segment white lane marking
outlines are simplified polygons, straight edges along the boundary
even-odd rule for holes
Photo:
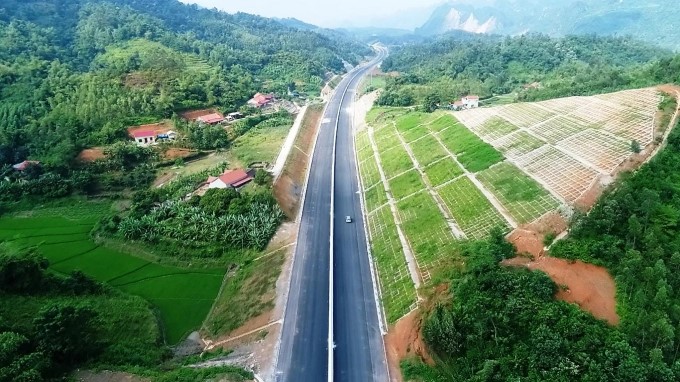
[[[347,80],[343,93],[339,102],[335,123],[333,145],[332,160],[331,183],[330,227],[330,237],[329,282],[329,310],[328,353],[328,382],[333,382],[334,367],[333,358],[336,345],[333,338],[333,304],[333,286],[334,282],[333,269],[334,253],[333,249],[334,223],[334,198],[335,176],[336,152],[337,135],[339,124],[339,120],[342,109],[342,105],[347,94],[350,86],[353,81],[362,74],[363,66],[359,66],[354,76],[346,77],[343,81]],[[332,102],[333,96],[330,97]]]

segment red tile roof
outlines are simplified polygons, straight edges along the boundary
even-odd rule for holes
[[[479,100],[479,96],[471,95],[464,97],[469,100]]]
[[[224,117],[221,114],[217,113],[201,116],[196,119],[198,122],[202,122],[207,124],[211,124],[218,123],[224,121]]]
[[[227,171],[218,177],[225,185],[235,187],[239,187],[253,180],[253,178],[247,174],[244,170],[235,170]]]
[[[256,104],[258,106],[263,106],[270,102],[274,99],[274,95],[272,94],[264,94],[258,93],[251,99],[250,103]]]
[[[137,131],[132,133],[133,137],[136,138],[155,137],[156,135],[154,131],[149,130],[145,130],[143,131]]]

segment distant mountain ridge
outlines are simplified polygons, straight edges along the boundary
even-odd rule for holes
[[[680,29],[676,28],[680,23],[680,9],[674,2],[659,0],[651,0],[643,3],[626,0],[552,0],[548,2],[541,0],[482,0],[478,1],[462,0],[452,0],[436,8],[427,22],[414,32],[420,35],[431,36],[457,30],[475,33],[513,35],[535,32],[544,33],[555,36],[573,34],[627,35],[665,47],[675,49],[680,48]]]

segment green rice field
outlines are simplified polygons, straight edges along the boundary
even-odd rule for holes
[[[224,274],[224,269],[190,269],[158,264],[132,255],[128,253],[98,245],[91,239],[89,234],[95,224],[111,205],[103,203],[92,203],[82,202],[69,208],[62,207],[32,211],[28,214],[0,218],[0,240],[18,248],[34,248],[50,261],[50,268],[57,272],[68,274],[74,270],[79,270],[99,281],[107,283],[126,292],[143,297],[156,307],[162,322],[167,343],[175,344],[190,332],[199,328],[206,317],[221,286]]]

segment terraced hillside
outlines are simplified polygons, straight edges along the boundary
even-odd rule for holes
[[[356,133],[356,145],[372,249],[377,266],[384,305],[389,322],[395,322],[417,304],[417,287],[431,283],[433,275],[441,265],[462,262],[456,247],[461,240],[486,238],[495,227],[506,231],[525,226],[557,212],[568,218],[575,203],[594,187],[610,182],[620,166],[633,154],[634,141],[643,149],[656,140],[657,112],[663,96],[655,89],[650,88],[589,97],[575,97],[536,103],[516,104],[451,113],[443,112],[428,114],[395,108],[375,108],[369,114],[367,120],[369,127]]]

